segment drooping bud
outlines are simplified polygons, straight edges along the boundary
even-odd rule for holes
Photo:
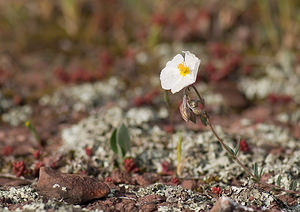
[[[189,107],[195,115],[200,115],[202,111],[201,107],[198,106],[201,105],[200,101],[196,100],[191,100],[189,103]]]
[[[194,123],[196,123],[196,115],[194,113],[188,105],[188,103],[186,95],[183,96],[182,104],[180,106],[180,112],[183,119],[187,122],[190,120],[191,121]]]

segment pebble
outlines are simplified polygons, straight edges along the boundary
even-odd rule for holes
[[[42,195],[51,199],[53,198],[58,199],[62,199],[68,203],[73,204],[80,204],[85,203],[94,199],[98,199],[106,196],[110,191],[109,187],[104,183],[92,178],[83,175],[73,174],[69,174],[61,173],[50,168],[46,167],[42,167],[40,170],[40,174],[37,186],[38,192]]]

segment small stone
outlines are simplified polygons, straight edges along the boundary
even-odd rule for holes
[[[1,177],[0,177],[0,186],[15,186],[28,185],[32,183],[30,181],[18,178]]]
[[[125,173],[127,172],[122,172],[118,170],[114,170],[111,175],[112,181],[115,183],[120,184],[124,183],[127,184],[132,184],[132,179],[130,175],[131,174]]]
[[[139,198],[139,202],[144,203],[142,204],[149,203],[153,203],[157,204],[163,202],[167,201],[166,200],[166,197],[164,196],[153,194],[154,195],[149,195],[142,197]]]
[[[46,167],[42,167],[40,170],[39,178],[37,187],[40,194],[46,197],[51,198],[62,199],[67,202],[71,204],[79,204],[87,202],[91,200],[101,198],[106,196],[110,191],[109,187],[104,183],[97,180],[84,175],[72,174],[61,173],[50,168]]]
[[[212,212],[233,212],[235,207],[234,202],[228,198],[226,197],[222,197],[218,199],[211,210],[209,211]]]
[[[157,175],[156,175],[152,173],[145,173],[142,175],[134,175],[133,177],[133,181],[135,181],[138,185],[145,186],[149,185],[157,181],[158,179]]]
[[[150,212],[157,211],[157,204],[153,203],[148,203],[150,204],[146,204],[142,206],[141,205],[139,212]]]
[[[190,189],[191,190],[196,188],[197,186],[196,182],[193,180],[184,180],[181,184],[182,187],[186,189]]]

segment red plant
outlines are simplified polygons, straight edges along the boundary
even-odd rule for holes
[[[90,157],[93,155],[93,151],[92,148],[86,147],[85,150],[86,155]]]
[[[222,189],[220,187],[216,186],[215,186],[213,187],[212,188],[212,192],[217,195],[220,195],[222,193]]]
[[[39,161],[37,163],[36,161],[33,171],[34,176],[38,176],[39,174],[40,168],[44,166],[43,162]]]
[[[39,150],[37,150],[33,152],[33,154],[34,158],[38,160],[41,156],[41,151]]]
[[[125,158],[123,162],[125,170],[128,173],[135,173],[139,171],[139,169],[136,164],[133,158]]]
[[[106,68],[107,68],[112,65],[113,61],[111,54],[107,51],[102,51],[99,56],[99,60],[100,60],[102,66]]]
[[[28,173],[26,166],[24,162],[25,161],[17,161],[13,163],[13,167],[12,169],[14,173],[15,173],[17,177],[23,176]]]
[[[218,58],[222,58],[228,54],[229,50],[226,46],[220,43],[216,43],[218,42],[214,43],[211,43],[208,48],[209,49],[209,53],[214,57]]]
[[[12,154],[13,150],[14,149],[10,146],[5,146],[2,150],[2,155],[5,156],[10,156]]]
[[[279,103],[288,103],[292,101],[292,99],[289,95],[281,94],[276,94],[272,93],[268,95],[268,99],[270,103],[274,104]]]
[[[171,125],[165,125],[163,128],[165,132],[169,133],[173,133],[174,131],[174,127]]]
[[[161,164],[162,170],[162,174],[165,175],[171,175],[175,173],[172,171],[172,165],[167,161],[163,161]]]
[[[249,152],[250,150],[249,146],[246,140],[245,139],[241,139],[240,143],[239,150],[245,152]]]
[[[152,104],[154,98],[159,94],[158,90],[155,90],[151,91],[141,96],[139,96],[133,99],[133,104],[135,107],[139,107],[143,105],[147,105]]]
[[[181,182],[180,181],[177,177],[172,177],[174,178],[171,178],[170,182],[175,185],[177,185]]]
[[[105,180],[105,182],[113,182],[113,179],[110,177],[106,177]]]
[[[67,83],[68,82],[70,81],[70,77],[68,73],[67,73],[60,67],[59,67],[55,69],[54,72],[54,76],[56,77],[63,82]]]

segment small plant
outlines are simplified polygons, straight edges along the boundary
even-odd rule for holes
[[[256,178],[253,179],[259,182],[261,178],[263,171],[263,166],[260,171],[259,173],[258,169],[258,164],[255,162],[253,166],[254,174]]]
[[[205,110],[205,101],[199,93],[195,86],[192,84],[196,82],[198,69],[201,61],[193,54],[188,51],[183,51],[185,58],[181,54],[177,54],[172,60],[168,62],[165,68],[161,71],[160,75],[160,79],[162,88],[166,90],[170,90],[173,94],[178,92],[184,88],[184,92],[181,106],[180,107],[180,112],[182,117],[186,122],[191,121],[195,124],[198,116],[204,126],[208,126],[213,134],[217,139],[220,144],[223,148],[228,153],[229,157],[233,159],[246,173],[258,183],[276,189],[283,190],[290,193],[295,193],[300,194],[298,191],[294,191],[297,186],[296,181],[293,181],[290,186],[290,190],[287,190],[275,185],[268,184],[261,181],[261,177],[263,173],[263,168],[261,168],[259,172],[257,163],[254,164],[253,168],[253,172],[248,168],[239,160],[238,155],[240,148],[244,151],[245,150],[249,150],[248,146],[245,140],[239,140],[234,150],[224,143],[215,130],[211,122],[208,114]],[[177,162],[180,161],[181,145],[181,139],[180,137],[177,149]],[[192,90],[197,97],[195,100],[194,95],[191,94]],[[177,167],[177,175],[178,173],[178,165]],[[277,183],[281,181],[277,179]]]
[[[177,166],[176,173],[179,177],[181,174],[182,168],[181,159],[181,155],[182,141],[182,137],[180,133],[178,137],[177,152]]]
[[[110,140],[110,146],[112,150],[112,151],[116,153],[118,157],[118,160],[119,166],[123,168],[123,161],[125,157],[126,153],[130,151],[131,145],[129,133],[127,127],[123,124],[119,127],[114,129],[114,130],[112,133]]]
[[[43,145],[41,139],[39,137],[35,128],[31,123],[29,120],[25,122],[25,125],[30,131],[33,135],[36,141],[39,145],[41,148]]]
[[[216,186],[215,186],[213,187],[212,188],[212,192],[217,195],[220,195],[222,193],[222,189],[220,187]]]

